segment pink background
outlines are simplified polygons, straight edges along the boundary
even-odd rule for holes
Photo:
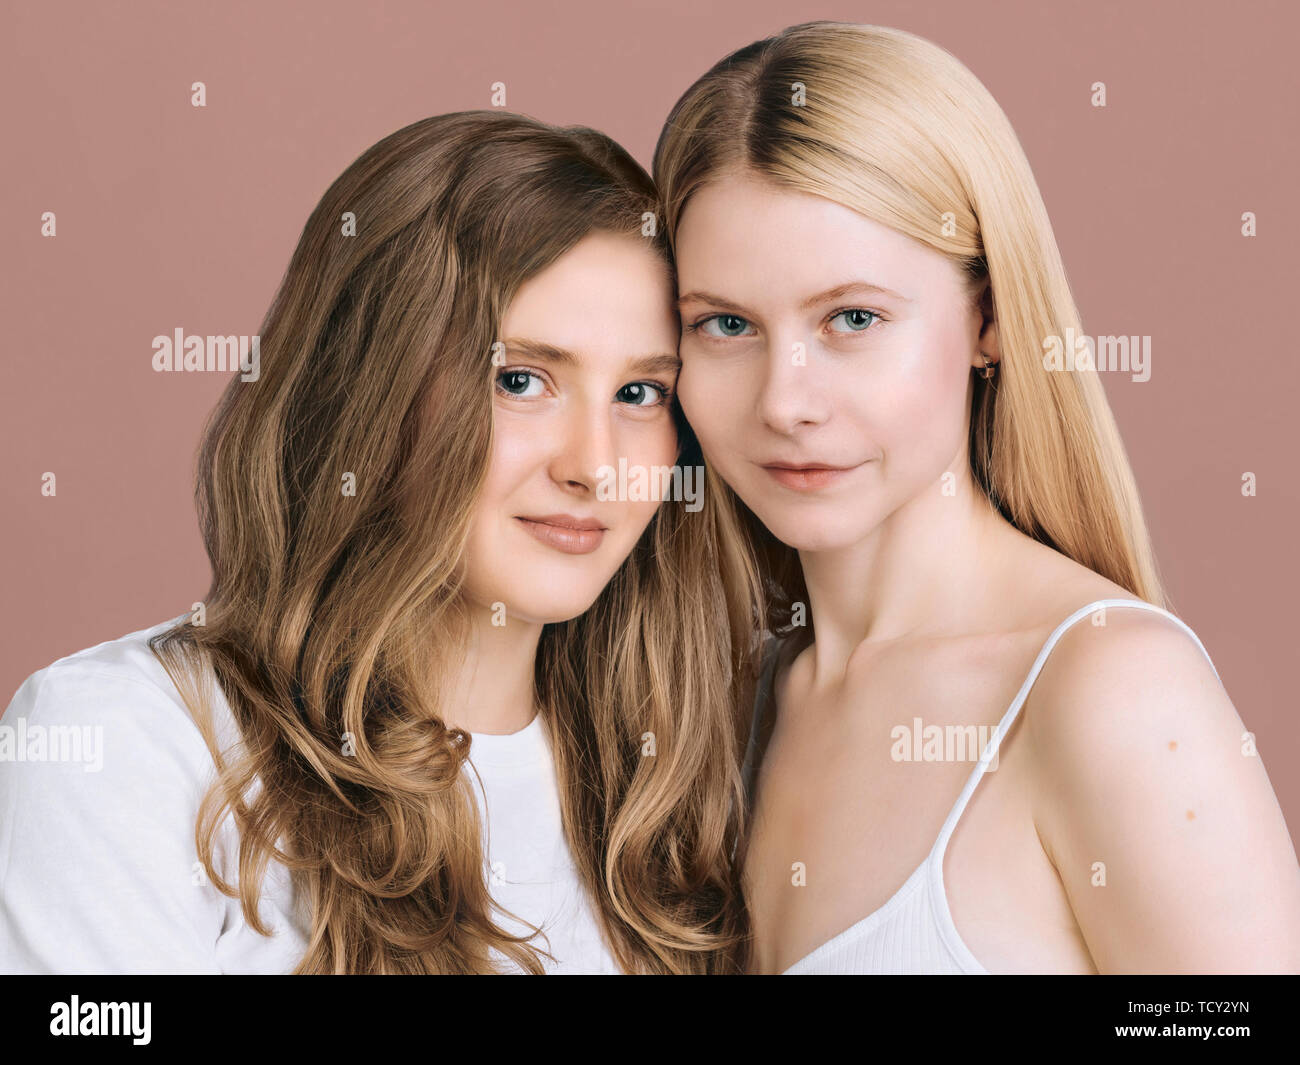
[[[505,81],[508,107],[554,123],[594,125],[621,140],[647,167],[662,119],[690,82],[727,51],[815,17],[899,26],[941,43],[974,70],[1012,118],[1042,188],[1088,333],[1152,335],[1152,379],[1103,374],[1139,483],[1174,609],[1201,635],[1261,752],[1293,831],[1300,823],[1295,681],[1296,531],[1300,511],[1295,404],[1300,365],[1287,332],[1298,299],[1295,135],[1297,6],[1280,2],[897,3],[697,2],[465,3],[4,3],[0,40],[1,141],[6,155],[0,213],[5,385],[0,416],[5,628],[0,650],[0,707],[27,674],[70,652],[176,616],[207,591],[208,574],[191,500],[193,457],[204,421],[226,380],[219,374],[155,374],[150,365],[155,334],[255,334],[307,215],[331,180],[369,144],[427,114],[490,106],[490,84]],[[57,212],[58,237],[40,236],[41,212]],[[1259,236],[1240,236],[1241,212],[1257,213]],[[1089,106],[1092,82],[1106,82],[1108,107]],[[190,84],[206,82],[207,108],[190,106]],[[58,474],[58,497],[41,497],[43,472]],[[1258,475],[1258,497],[1242,498],[1242,472]]]

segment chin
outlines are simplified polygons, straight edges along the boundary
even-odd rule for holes
[[[560,573],[543,580],[530,580],[527,588],[516,586],[511,589],[508,596],[503,598],[510,615],[521,620],[539,624],[555,624],[571,620],[583,614],[593,605],[604,587],[604,582],[580,579],[571,574]]]
[[[809,552],[823,552],[849,547],[863,539],[865,532],[860,528],[843,528],[833,520],[822,520],[816,509],[810,508],[801,512],[794,512],[784,507],[767,508],[766,513],[754,511],[770,533],[787,546],[798,551]]]
[[[510,617],[516,620],[531,624],[545,625],[550,624],[560,624],[578,618],[587,611],[595,600],[595,598],[578,603],[558,603],[553,600],[542,602],[518,602],[508,605],[507,609]]]

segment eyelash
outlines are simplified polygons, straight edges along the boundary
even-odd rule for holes
[[[638,385],[652,390],[658,393],[660,397],[659,402],[650,404],[630,403],[625,405],[642,409],[653,409],[668,406],[673,396],[673,390],[657,381],[632,381],[618,389],[620,391],[633,385]],[[502,377],[513,375],[525,375],[545,382],[545,376],[531,369],[516,367],[500,369],[495,379],[497,393],[508,398],[528,402],[540,397],[522,397],[501,387]]]
[[[871,331],[871,327],[885,320],[883,315],[867,308],[854,306],[841,308],[828,315],[826,322],[832,321],[841,315],[855,311],[870,315],[872,319],[865,329],[858,330],[852,330],[843,335],[861,334]],[[725,313],[716,313],[704,317],[693,323],[686,324],[684,327],[687,332],[698,333],[703,325],[710,321],[723,317],[739,318],[748,324],[752,324],[749,320],[740,315]],[[716,337],[704,334],[709,340],[731,340],[742,339],[742,337]]]

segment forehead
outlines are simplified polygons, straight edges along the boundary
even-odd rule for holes
[[[599,232],[588,235],[518,289],[502,317],[501,331],[504,336],[525,336],[543,340],[555,346],[583,352],[613,348],[624,354],[650,350],[646,343],[673,346],[677,325],[672,312],[672,290],[666,264],[647,242],[635,236]]]
[[[839,285],[850,279],[861,279],[900,291],[913,298],[936,285],[954,283],[957,273],[947,258],[913,239],[832,200],[765,181],[748,174],[734,174],[710,182],[693,192],[680,218],[675,240],[680,290],[726,287],[775,296],[783,293],[793,298]]]

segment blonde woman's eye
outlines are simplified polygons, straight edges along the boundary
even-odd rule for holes
[[[717,314],[704,319],[692,325],[692,331],[698,331],[712,337],[727,338],[745,335],[746,329],[750,327],[750,323],[745,319],[739,316],[728,314]]]
[[[520,398],[532,398],[542,395],[544,391],[544,383],[539,376],[528,371],[514,370],[503,370],[497,376],[497,385],[505,394]]]
[[[837,329],[831,330],[837,332],[862,332],[879,319],[879,315],[864,309],[855,308],[839,312],[830,320],[833,322],[843,319],[847,329],[841,330]]]
[[[616,393],[616,398],[621,402],[635,406],[650,407],[661,405],[665,403],[671,394],[670,390],[661,385],[650,382],[635,382],[624,386]]]

